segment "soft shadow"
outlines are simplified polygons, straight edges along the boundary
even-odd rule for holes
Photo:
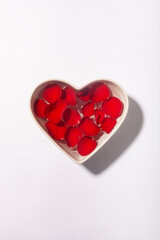
[[[137,102],[130,97],[129,98],[129,109],[126,118],[119,129],[117,131],[105,145],[92,157],[83,164],[84,167],[94,174],[99,174],[111,165],[130,145],[136,138],[140,131],[142,127],[143,123],[143,114],[141,109]]]

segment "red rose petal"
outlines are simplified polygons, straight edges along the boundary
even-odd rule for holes
[[[103,121],[101,125],[103,131],[107,132],[105,133],[110,133],[116,124],[118,122],[114,119],[109,117],[106,117]]]
[[[81,118],[79,113],[76,109],[72,108],[67,108],[64,112],[63,117],[65,122],[70,126],[74,126],[80,123],[80,120]]]
[[[60,99],[58,100],[54,103],[53,104],[49,104],[47,108],[46,107],[45,115],[48,121],[53,122],[51,123],[57,124],[61,119],[63,115],[63,113],[67,106],[67,104],[64,100]]]
[[[35,113],[38,117],[45,118],[45,110],[48,104],[41,99],[40,99],[36,100],[36,101],[34,105],[34,109]]]
[[[90,91],[88,87],[86,88],[85,88],[79,91],[77,95],[78,98],[86,102],[89,101],[90,95]]]
[[[121,115],[123,111],[123,104],[119,99],[115,97],[111,97],[109,100],[105,100],[102,105],[102,109],[106,115],[110,116],[111,117],[116,119],[121,116]]]
[[[82,130],[84,134],[84,135],[89,136],[94,136],[98,134],[100,130],[100,129],[93,121],[93,120],[87,117],[84,117],[81,121],[81,122],[79,126]]]
[[[98,83],[94,84],[91,88],[91,93],[90,98],[93,102],[97,103],[106,100],[104,99],[108,99],[110,96],[110,90],[108,86],[106,84],[102,83]]]
[[[59,85],[55,84],[54,85],[50,85],[45,88],[43,92],[43,98],[49,103],[53,103],[61,97],[62,93],[62,89]]]
[[[105,115],[103,111],[101,109],[97,108],[95,111],[95,118],[96,122],[98,125],[101,124],[101,123],[105,117]]]
[[[86,117],[89,117],[93,115],[94,113],[94,103],[93,102],[89,102],[87,103],[83,106],[81,110],[83,115]]]
[[[69,105],[75,106],[77,104],[76,93],[76,92],[72,87],[68,86],[64,89],[63,90],[62,95],[62,99],[64,99],[68,104]]]
[[[78,151],[80,155],[85,156],[89,154],[96,148],[97,144],[97,142],[93,139],[90,137],[85,136],[81,138],[78,144]]]
[[[50,122],[47,122],[45,125],[47,128],[51,136],[56,140],[63,140],[65,135],[66,130],[67,128],[63,122],[60,122],[56,125]]]
[[[68,146],[71,147],[75,147],[78,143],[80,139],[82,136],[82,132],[80,128],[78,127],[72,127],[68,128],[65,135],[65,139],[67,143]]]

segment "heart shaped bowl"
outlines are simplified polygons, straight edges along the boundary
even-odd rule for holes
[[[49,137],[51,141],[55,144],[67,155],[75,162],[80,164],[85,162],[86,161],[92,156],[109,140],[118,129],[121,125],[125,118],[127,114],[129,106],[128,96],[124,90],[120,85],[115,82],[111,80],[101,79],[102,80],[97,80],[90,83],[85,86],[78,88],[77,88],[71,84],[61,80],[51,80],[44,82],[37,87],[33,93],[30,100],[30,106],[32,115],[37,124],[45,134]],[[44,124],[44,120],[41,119],[36,116],[34,109],[34,104],[37,98],[39,98],[44,88],[50,84],[57,84],[63,88],[64,87],[69,86],[73,87],[76,91],[79,91],[85,87],[87,87],[98,82],[103,82],[107,84],[111,91],[113,96],[119,98],[122,102],[124,106],[123,112],[121,116],[117,119],[117,123],[113,129],[109,134],[105,133],[97,140],[98,145],[97,146],[93,152],[86,156],[80,156],[78,152],[71,149],[63,142],[57,141],[55,140],[49,135],[47,130]]]

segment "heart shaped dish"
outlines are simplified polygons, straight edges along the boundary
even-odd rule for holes
[[[129,104],[128,98],[126,92],[114,81],[101,79],[90,83],[83,87],[78,89],[69,83],[59,80],[52,80],[44,82],[37,87],[32,94],[30,102],[31,112],[37,124],[50,139],[66,154],[76,163],[83,163],[99,150],[113,135],[118,129],[127,115]]]

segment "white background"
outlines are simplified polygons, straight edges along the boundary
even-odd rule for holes
[[[78,0],[36,0],[16,1],[0,0],[0,116],[0,240],[7,240],[126,240],[160,240],[160,160],[159,145],[160,133],[159,129],[160,119],[160,19],[159,11],[160,7],[159,0]],[[35,87],[43,81],[54,78],[64,79],[78,86],[100,78],[106,78],[115,80],[124,87],[130,99],[130,109],[126,120],[123,125],[108,143],[93,157],[83,165],[75,164],[44,135],[32,119],[29,108],[30,97]]]

